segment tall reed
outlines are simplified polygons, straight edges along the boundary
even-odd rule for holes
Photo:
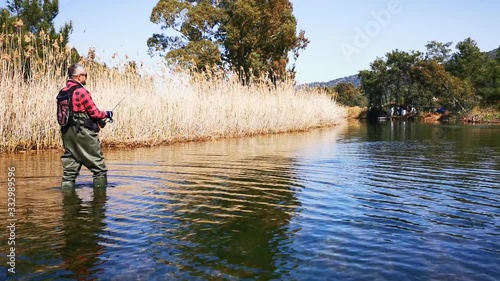
[[[295,88],[292,81],[284,82],[272,87],[264,83],[255,83],[249,86],[243,86],[237,80],[226,75],[213,75],[209,78],[197,78],[177,73],[164,72],[156,75],[139,75],[134,67],[109,68],[94,62],[92,55],[81,61],[86,65],[89,76],[87,88],[100,109],[110,110],[123,99],[114,111],[115,122],[106,126],[101,132],[100,138],[104,146],[127,145],[149,146],[165,143],[292,131],[337,124],[345,118],[346,111],[324,93],[305,89],[299,90]],[[59,128],[55,116],[55,97],[65,82],[65,69],[69,64],[70,50],[46,39],[41,46],[34,46],[36,40],[30,40],[30,35],[10,34],[1,34],[0,40],[0,151],[8,151],[58,148],[62,146]],[[26,56],[34,49],[43,49],[42,55],[26,62]],[[15,47],[18,40],[24,40],[26,46],[23,51]],[[27,64],[31,72],[29,78],[23,70]]]

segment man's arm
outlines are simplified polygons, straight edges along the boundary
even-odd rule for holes
[[[107,113],[108,112],[99,110],[93,101],[91,96],[89,92],[87,90],[83,89],[79,94],[78,92],[78,97],[82,105],[84,106],[85,110],[91,119],[103,119],[107,117]]]

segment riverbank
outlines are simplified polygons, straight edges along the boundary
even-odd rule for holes
[[[500,124],[500,111],[490,107],[488,108],[476,108],[472,110],[460,114],[451,112],[445,112],[444,114],[434,113],[428,113],[420,114],[414,117],[413,118],[427,122],[452,122],[471,123],[496,124]],[[407,117],[412,118],[412,115]]]
[[[450,121],[466,123],[477,123],[496,124],[500,124],[500,110],[493,107],[488,107],[484,108],[477,108],[461,114],[447,112],[443,114],[433,112],[429,112],[414,114],[408,114],[404,116],[392,116],[391,120],[417,120],[425,122],[431,122]],[[349,119],[368,119],[368,113],[365,108],[355,107],[349,107],[347,115]],[[386,116],[382,115],[377,118],[388,119],[390,118]]]
[[[465,114],[461,116],[462,121],[468,123],[489,123],[500,124],[500,106],[497,106],[497,108],[492,107],[484,108],[476,108]]]
[[[89,83],[87,87],[99,108],[103,110],[110,110],[122,101],[114,111],[115,123],[107,124],[100,134],[101,141],[104,147],[149,146],[189,141],[197,141],[306,130],[319,127],[336,125],[343,121],[347,114],[345,109],[334,102],[325,94],[311,90],[296,90],[292,81],[279,84],[275,87],[264,84],[256,84],[249,86],[242,86],[237,80],[217,78],[211,79],[196,79],[180,74],[170,74],[164,77],[142,77],[128,73],[102,71],[88,67]],[[23,83],[22,79],[13,79],[1,78],[0,99],[4,101],[0,106],[0,131],[2,135],[0,142],[0,152],[8,152],[53,149],[62,147],[59,129],[55,117],[55,97],[58,91],[64,84],[65,79],[61,76],[48,79],[42,77],[29,83]]]

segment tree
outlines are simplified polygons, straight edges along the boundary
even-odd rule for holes
[[[436,41],[432,41],[428,42],[427,46],[426,44],[427,51],[425,55],[425,59],[428,60],[434,60],[438,62],[439,63],[443,63],[448,61],[450,57],[451,50],[450,45],[451,47],[452,42],[443,43]]]
[[[430,108],[435,108],[438,106],[443,106],[458,111],[470,109],[477,104],[472,86],[469,82],[463,80],[450,74],[438,60],[431,60],[429,61],[423,60],[416,63],[412,70],[413,76],[416,84],[418,84],[419,94],[416,99],[416,102],[421,109]]]
[[[500,56],[498,51],[495,56],[480,52],[474,40],[468,38],[456,45],[458,51],[450,56],[450,48],[451,42],[445,44],[434,41],[429,42],[426,46],[427,52],[424,57],[420,52],[415,51],[407,52],[395,50],[386,54],[386,58],[378,58],[371,64],[369,70],[360,71],[359,76],[361,80],[361,85],[369,100],[370,106],[374,114],[379,114],[385,106],[402,105],[412,105],[419,110],[434,108],[438,106],[445,106],[455,111],[470,110],[481,101],[485,104],[498,103],[500,99]]]
[[[274,81],[278,79],[285,79],[287,75],[294,72],[294,67],[287,69],[289,61],[288,55],[292,51],[294,60],[298,59],[299,51],[305,48],[309,42],[303,30],[296,35],[296,20],[293,14],[293,7],[289,0],[218,0],[160,0],[153,9],[151,16],[151,21],[157,24],[161,24],[162,28],[172,32],[165,34],[154,34],[147,42],[151,53],[157,52],[165,56],[168,62],[174,65],[193,68],[198,71],[204,71],[208,68],[215,68],[235,71],[239,76],[242,82],[246,84],[254,77],[266,76]]]
[[[370,70],[364,70],[360,71],[358,75],[361,80],[361,87],[365,93],[368,98],[369,106],[380,106],[392,100],[392,99],[388,90],[388,82],[387,67],[386,62],[383,58],[378,58],[370,64]]]
[[[485,69],[484,76],[478,76],[479,80],[478,84],[480,85],[476,90],[483,100],[483,104],[488,105],[496,105],[497,108],[500,109],[500,47],[493,52],[495,52],[494,56],[488,56],[488,60]]]
[[[500,103],[500,46],[496,51],[495,57],[489,57],[486,65],[485,70],[483,75],[477,77],[478,81],[477,82],[480,86],[476,90],[479,95],[483,98],[485,104],[495,104],[498,106]]]
[[[347,106],[352,106],[367,107],[367,99],[359,89],[355,87],[352,83],[341,82],[334,86],[334,89],[337,94],[336,101],[341,104]]]
[[[375,115],[379,112],[383,112],[385,107],[412,105],[419,110],[435,107],[434,101],[438,100],[440,105],[444,105],[450,108],[461,110],[474,104],[474,91],[470,83],[452,75],[446,70],[442,62],[446,56],[446,50],[442,49],[438,52],[430,52],[434,55],[428,55],[424,58],[420,52],[416,51],[407,52],[396,50],[387,53],[385,59],[377,58],[370,66],[370,70],[364,70],[359,73],[362,88],[368,97],[371,109]],[[448,44],[439,45],[444,48]],[[435,48],[427,44],[431,48]]]
[[[475,41],[470,38],[468,38],[456,44],[457,53],[453,54],[452,58],[447,65],[447,70],[455,76],[472,84],[473,88],[480,100],[484,103],[494,102],[499,100],[500,94],[498,91],[500,88],[498,59],[491,58],[485,53],[481,52]]]
[[[393,99],[398,106],[402,103],[407,104],[412,104],[413,88],[413,83],[410,70],[421,58],[421,53],[417,51],[413,51],[409,53],[404,51],[395,50],[387,54],[386,53],[387,60],[388,74],[390,82],[390,86],[394,95]]]
[[[463,41],[457,43],[456,48],[458,51],[457,53],[453,54],[451,59],[447,66],[447,70],[454,75],[462,79],[467,79],[474,83],[474,80],[476,80],[477,76],[481,75],[484,70],[487,59],[487,55],[482,53],[478,46],[476,42],[470,38],[468,38]]]

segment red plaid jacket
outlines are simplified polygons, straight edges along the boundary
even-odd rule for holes
[[[95,119],[103,119],[107,117],[107,112],[99,110],[93,101],[91,95],[84,87],[76,89],[73,93],[72,100],[73,108],[73,112],[87,112],[90,118]],[[64,90],[70,89],[69,88],[78,84],[79,83],[73,80],[68,80],[65,88]]]

